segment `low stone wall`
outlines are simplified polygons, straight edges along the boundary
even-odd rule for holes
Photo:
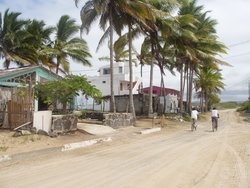
[[[92,111],[94,112],[88,111],[90,112],[86,112],[82,113],[82,115],[78,118],[85,119],[89,118],[92,119],[96,119],[100,121],[103,121],[104,117],[104,113],[102,112],[98,112]]]
[[[121,127],[130,126],[134,125],[135,121],[135,119],[134,119],[132,114],[130,113],[107,113],[109,114],[104,114],[104,124],[105,126],[109,126],[113,128],[117,128]]]
[[[52,115],[52,128],[51,126],[52,132],[59,133],[63,133],[72,131],[76,131],[77,129],[77,120],[78,122],[77,116],[73,115]]]

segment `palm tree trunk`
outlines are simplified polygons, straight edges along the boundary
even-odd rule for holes
[[[129,22],[128,26],[129,32],[128,30],[129,34],[129,66],[130,80],[129,97],[129,112],[133,114],[134,120],[136,117],[134,105],[133,96],[133,75],[132,58],[132,38],[131,25]]]
[[[187,75],[186,82],[186,110],[185,108],[186,112],[188,112],[189,102],[189,85],[190,87],[189,83],[190,79],[189,78],[190,74],[189,73],[189,66],[187,63],[186,74]]]
[[[151,58],[150,73],[150,83],[149,98],[149,106],[148,115],[151,116],[149,115],[153,113],[153,100],[152,96],[153,90],[152,92],[153,80],[153,75],[154,59],[154,48],[153,39],[151,35],[151,52],[152,56]]]
[[[143,64],[141,64],[141,68],[140,73],[142,79],[143,77]],[[142,92],[143,86],[143,81],[141,81],[140,88],[140,92]]]
[[[180,112],[184,111],[183,110],[183,65],[181,65],[180,76]]]
[[[194,70],[193,66],[190,66],[190,75],[189,90],[189,108],[188,109],[190,114],[192,110],[192,96],[193,86],[193,82]]]
[[[111,93],[110,97],[111,95],[110,104],[110,111],[114,113],[116,113],[115,99],[114,94],[114,76],[113,59],[113,23],[112,12],[111,10],[109,15],[110,29],[110,91]]]
[[[163,114],[166,113],[166,95],[165,86],[164,79],[162,71],[161,72],[161,81],[162,85],[161,83],[161,89],[163,92],[162,93],[164,98],[163,113]]]
[[[209,111],[208,110],[208,96],[207,91],[204,92],[205,106],[205,112]]]

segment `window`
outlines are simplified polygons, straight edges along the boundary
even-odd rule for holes
[[[119,67],[119,73],[122,73],[123,71],[123,67]]]
[[[106,82],[107,81],[103,81],[101,82],[105,84]]]
[[[110,69],[109,68],[105,68],[104,70],[103,68],[103,73],[104,75],[109,74],[110,74]]]
[[[157,90],[153,90],[153,94],[156,94],[157,92]]]
[[[120,83],[120,90],[123,91],[123,85],[124,84]]]

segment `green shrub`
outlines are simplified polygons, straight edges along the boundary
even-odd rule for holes
[[[244,111],[248,111],[249,109],[249,103],[250,102],[246,101],[245,102],[241,104],[241,106],[236,110],[239,112]]]

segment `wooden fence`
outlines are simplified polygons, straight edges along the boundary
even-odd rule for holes
[[[13,129],[27,122],[28,122],[32,121],[33,117],[34,101],[33,103],[34,99],[32,92],[32,89],[28,87],[29,88],[13,88],[11,94],[11,99],[7,101],[6,107],[7,105],[8,123],[8,128]]]

